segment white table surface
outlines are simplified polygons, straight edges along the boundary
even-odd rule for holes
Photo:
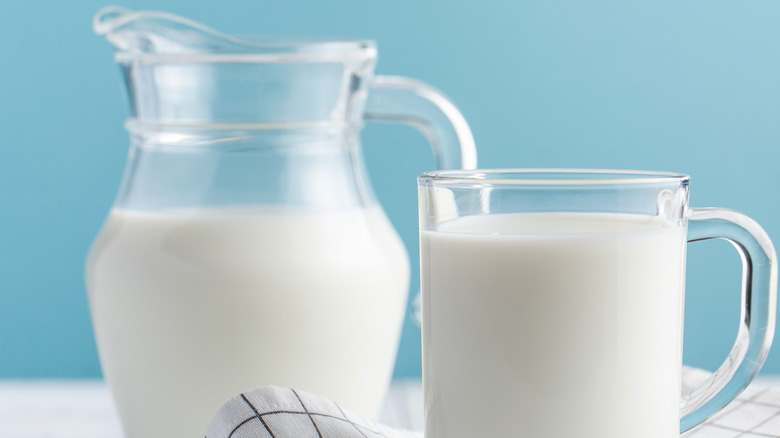
[[[0,438],[123,438],[111,398],[104,383],[97,380],[66,380],[14,381],[0,381]],[[764,377],[758,379],[737,401],[704,425],[687,434],[685,438],[757,438],[780,437],[780,377]],[[414,430],[423,430],[422,388],[419,380],[403,380],[394,382],[381,416],[380,421],[391,426]],[[742,431],[742,424],[754,424],[748,433]]]
[[[34,380],[30,381],[0,380],[0,438],[122,438],[122,434],[112,400],[105,384],[99,380]],[[422,389],[420,380],[406,380],[394,382],[382,413],[380,421],[386,424],[413,430],[422,430]]]

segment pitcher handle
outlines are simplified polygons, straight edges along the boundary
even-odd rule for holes
[[[476,150],[473,135],[464,117],[455,106],[445,95],[426,83],[410,78],[395,76],[375,76],[370,90],[364,116],[366,120],[404,123],[415,127],[427,138],[432,147],[438,169],[476,169]]]
[[[777,275],[777,261],[774,247],[765,231],[752,219],[735,211],[718,208],[689,209],[689,220],[688,241],[692,242],[719,238],[729,241],[739,252],[743,263],[742,304],[739,329],[736,340],[726,360],[713,375],[697,388],[683,396],[681,403],[681,432],[685,432],[708,418],[726,405],[745,389],[764,363],[773,338],[775,326]]]

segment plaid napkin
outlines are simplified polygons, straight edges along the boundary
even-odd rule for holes
[[[341,408],[333,401],[307,392],[278,387],[268,386],[245,393],[230,400],[218,413],[207,430],[206,438],[371,438],[379,437],[396,438],[422,438],[422,433],[396,429],[369,421]],[[701,425],[684,434],[682,438],[780,438],[780,386],[766,387],[754,384],[744,391],[739,397],[720,412]],[[687,392],[696,387],[711,374],[706,371],[686,367],[683,371],[683,392]],[[412,392],[407,387],[403,399],[412,397],[422,399],[422,388],[417,384]]]
[[[758,384],[752,384],[733,401],[723,409],[705,422],[682,435],[683,438],[780,438],[780,386],[776,385],[769,387]],[[684,367],[682,376],[683,392],[688,392],[696,387],[709,377],[711,373],[696,368]]]
[[[232,399],[220,409],[206,432],[206,438],[380,438],[422,438],[422,434],[413,432],[395,429],[366,420],[357,415],[345,410],[329,399],[302,391],[272,386],[266,386],[240,395]]]

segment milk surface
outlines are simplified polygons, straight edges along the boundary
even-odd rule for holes
[[[391,377],[408,291],[409,267],[405,249],[382,211],[378,208],[326,213],[282,210],[208,210],[155,213],[113,209],[92,250],[87,267],[88,291],[103,372],[117,403],[128,438],[203,436],[209,422],[223,403],[243,391],[270,384],[307,390],[336,400],[344,407],[371,417],[378,413]]]
[[[552,214],[512,214],[461,218],[442,225],[437,231],[421,231],[423,338],[423,374],[426,416],[426,438],[499,437],[590,438],[678,438],[685,239],[685,228],[654,219],[629,215],[556,213]]]

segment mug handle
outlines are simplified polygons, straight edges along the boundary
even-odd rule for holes
[[[720,410],[746,388],[764,363],[773,339],[775,324],[777,277],[777,261],[774,247],[765,231],[752,219],[736,211],[718,208],[690,208],[688,215],[688,242],[716,239],[724,239],[730,242],[740,254],[743,266],[742,303],[739,328],[736,340],[725,361],[716,372],[697,388],[681,398],[681,433],[699,424]]]
[[[371,85],[364,114],[365,120],[402,123],[410,125],[419,130],[431,144],[438,169],[476,169],[476,150],[473,135],[464,117],[446,96],[431,86],[418,80],[397,76],[376,76]]]

